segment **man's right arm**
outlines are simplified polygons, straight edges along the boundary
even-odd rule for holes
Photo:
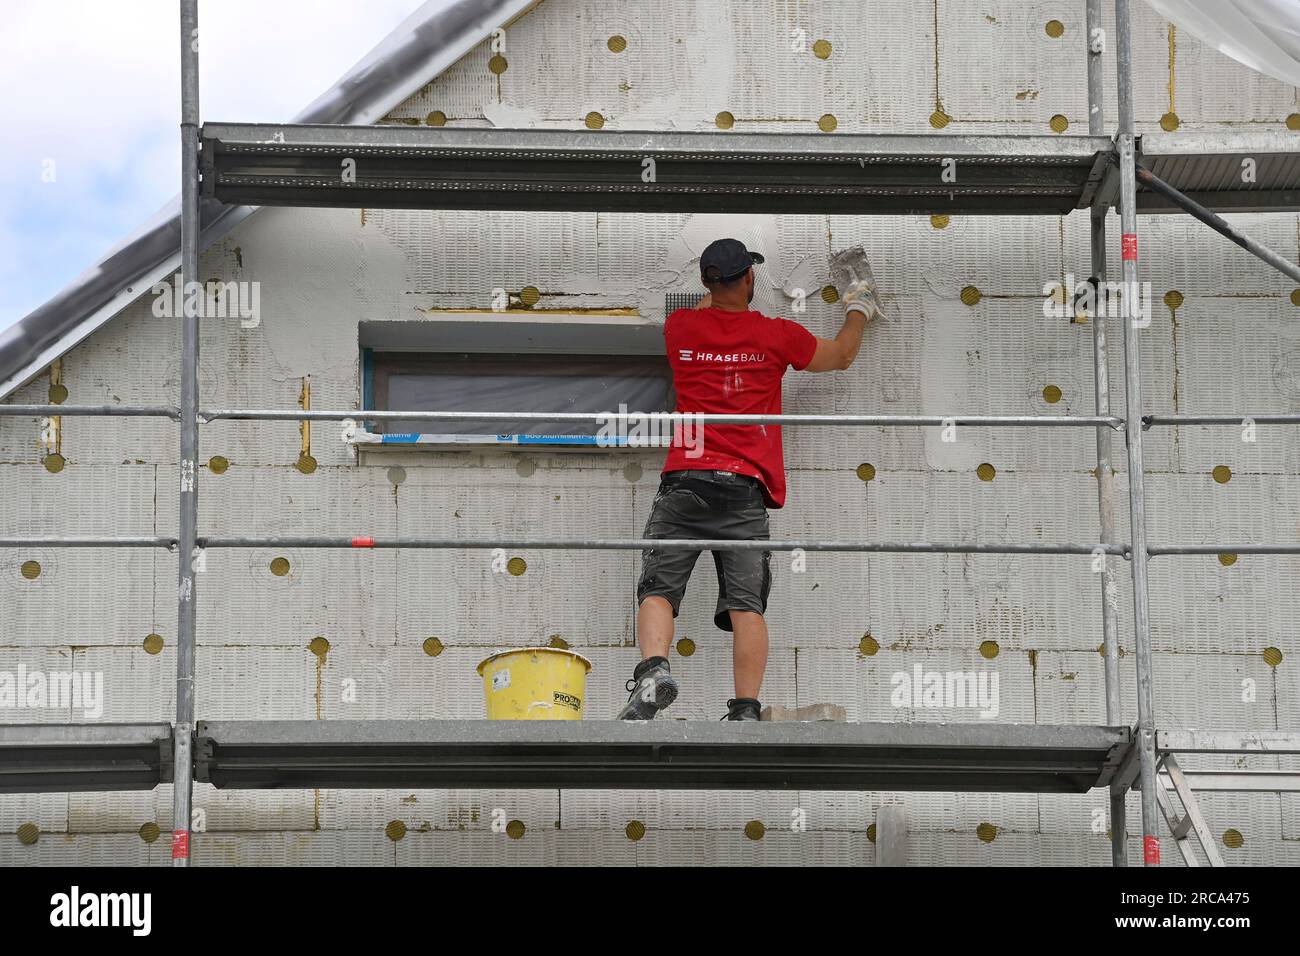
[[[841,295],[846,308],[844,324],[835,339],[817,338],[816,350],[812,359],[806,367],[806,371],[819,372],[848,369],[856,359],[859,352],[866,323],[874,318],[879,312],[875,289],[869,281],[859,281],[849,286]]]
[[[821,372],[848,369],[855,360],[859,352],[867,319],[866,315],[857,309],[846,313],[844,324],[835,339],[816,338],[816,348],[813,357],[804,370],[812,372]]]

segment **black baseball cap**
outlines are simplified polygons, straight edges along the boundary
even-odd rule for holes
[[[727,281],[738,277],[743,274],[754,264],[764,263],[765,259],[763,255],[747,250],[743,243],[733,238],[723,238],[710,243],[703,252],[700,258],[701,277],[706,282],[714,282]]]

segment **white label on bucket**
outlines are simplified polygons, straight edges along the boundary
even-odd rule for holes
[[[510,687],[510,673],[509,669],[504,669],[493,674],[492,685],[493,691],[499,691]]]

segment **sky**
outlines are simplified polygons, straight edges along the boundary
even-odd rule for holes
[[[178,0],[5,0],[0,43],[0,330],[7,328],[47,300],[180,192]],[[422,4],[415,0],[199,0],[201,117],[204,121],[288,122]]]

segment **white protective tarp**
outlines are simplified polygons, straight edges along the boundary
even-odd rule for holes
[[[1295,86],[1300,86],[1300,0],[1147,0],[1155,9],[1178,28],[1191,34],[1212,47],[1255,70]]]

